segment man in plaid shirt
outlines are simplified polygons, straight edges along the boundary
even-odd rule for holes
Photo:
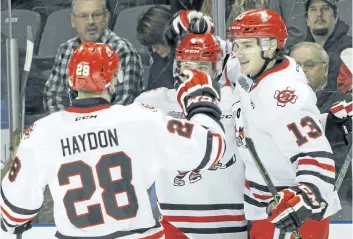
[[[105,0],[72,0],[72,9],[71,22],[73,27],[77,30],[78,36],[67,41],[60,46],[57,53],[51,75],[45,85],[44,94],[44,109],[52,113],[65,109],[70,103],[68,80],[68,65],[70,57],[76,48],[83,42],[100,42],[108,44],[114,48],[119,55],[121,64],[120,71],[122,81],[117,85],[115,95],[114,103],[125,105],[132,103],[137,96],[143,91],[143,70],[141,58],[131,43],[125,39],[121,38],[111,31],[106,28],[109,20],[109,11],[107,10]]]

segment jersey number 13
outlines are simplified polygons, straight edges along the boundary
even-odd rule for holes
[[[103,155],[94,168],[93,168],[81,160],[64,164],[59,168],[58,175],[59,185],[62,186],[70,184],[70,177],[76,176],[80,176],[82,185],[81,187],[68,190],[65,195],[63,200],[68,218],[72,224],[79,228],[85,228],[102,224],[104,223],[103,210],[102,206],[100,203],[87,206],[87,213],[85,213],[78,215],[76,210],[75,203],[80,203],[91,199],[96,191],[95,174],[94,176],[93,170],[95,170],[98,179],[99,185],[103,190],[101,195],[106,215],[108,215],[116,220],[122,220],[135,217],[138,210],[138,205],[137,198],[134,187],[131,183],[133,177],[132,174],[131,159],[123,152],[119,152],[113,154]],[[119,179],[113,180],[111,176],[110,169],[120,167],[121,176]],[[125,194],[128,199],[127,205],[119,206],[119,203],[115,197],[120,194]]]

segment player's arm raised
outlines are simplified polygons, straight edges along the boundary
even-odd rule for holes
[[[207,169],[213,166],[223,155],[225,149],[223,125],[220,123],[221,111],[218,106],[219,94],[216,89],[212,86],[212,80],[207,74],[192,70],[187,70],[179,79],[180,81],[177,86],[177,100],[181,107],[185,115],[187,120],[181,120],[166,116],[160,117],[156,122],[156,126],[158,133],[157,142],[163,150],[160,151],[163,167],[187,171],[197,169]]]
[[[45,187],[45,170],[42,170],[38,167],[37,160],[39,156],[34,150],[37,144],[44,143],[36,141],[35,136],[31,134],[31,131],[35,130],[35,125],[32,125],[24,134],[18,149],[16,156],[10,169],[3,179],[2,183],[0,199],[1,207],[1,226],[4,231],[15,234],[20,234],[31,228],[31,223],[36,215],[37,215],[43,202],[43,194]],[[38,147],[35,151],[38,152]]]
[[[271,124],[267,129],[276,142],[277,146],[291,163],[295,173],[295,184],[288,188],[280,192],[280,199],[278,205],[270,211],[269,220],[279,228],[287,232],[290,232],[299,227],[308,219],[320,220],[323,219],[329,204],[333,202],[336,194],[334,186],[335,180],[335,165],[331,148],[320,123],[319,118],[319,112],[309,93],[305,87],[298,87],[294,91],[299,95],[293,95],[293,100],[284,106],[277,106],[277,109],[283,113],[280,117],[276,118],[276,122]]]

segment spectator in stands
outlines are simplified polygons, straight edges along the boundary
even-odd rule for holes
[[[322,46],[328,54],[329,56],[328,83],[324,90],[333,91],[337,91],[337,80],[342,62],[340,56],[341,52],[347,48],[352,48],[352,37],[347,35],[349,28],[347,24],[339,19],[337,9],[337,0],[306,0],[305,6],[307,23],[309,30],[306,41],[315,42]]]
[[[329,64],[329,57],[325,50],[319,44],[310,42],[302,42],[293,46],[290,56],[293,57],[302,68],[307,77],[309,84],[317,95],[318,97],[317,105],[321,113],[329,113],[332,106],[337,102],[346,100],[348,103],[352,100],[351,96],[337,91],[323,92],[322,90],[327,83]],[[326,123],[325,134],[329,141],[333,151],[336,164],[336,177],[337,177],[344,162],[352,142],[350,138],[346,138],[346,133],[344,133],[343,127],[351,129],[352,127],[352,119],[342,121],[331,114],[328,118],[328,121],[332,120],[336,123]],[[351,197],[346,197],[351,194],[352,182],[352,178],[351,167],[347,173],[344,184],[339,192],[341,202],[351,201]],[[341,215],[342,211],[338,214]]]
[[[46,83],[44,91],[44,104],[45,110],[51,113],[65,109],[70,103],[68,92],[68,83],[67,76],[69,59],[74,50],[83,42],[100,42],[109,44],[117,51],[120,57],[122,79],[123,83],[118,85],[114,98],[114,103],[126,105],[132,103],[137,96],[143,91],[143,69],[141,59],[136,50],[130,42],[125,39],[121,38],[107,28],[109,17],[109,13],[107,9],[105,0],[72,0],[72,10],[71,21],[72,25],[77,31],[78,36],[67,41],[60,46],[57,53],[51,75]]]
[[[290,54],[302,68],[307,77],[309,84],[317,95],[318,100],[317,105],[321,113],[327,113],[330,109],[333,104],[339,101],[345,100],[350,101],[350,96],[346,94],[336,91],[323,92],[322,89],[326,86],[328,77],[329,61],[329,57],[323,47],[316,43],[308,42],[302,42],[293,46]],[[324,97],[321,97],[321,94],[324,94]]]
[[[156,6],[151,7],[141,14],[138,21],[136,29],[137,33],[137,38],[141,44],[149,48],[153,61],[150,69],[148,82],[146,89],[147,90],[155,89],[161,87],[165,87],[170,89],[174,88],[173,66],[175,57],[173,51],[164,41],[163,36],[164,30],[166,25],[173,16],[172,12],[167,8],[163,6]]]
[[[289,49],[294,45],[305,40],[307,33],[307,24],[305,18],[305,0],[268,0],[266,4],[268,9],[274,10],[281,15],[284,20],[287,27],[288,34],[288,38],[286,44],[286,48]]]

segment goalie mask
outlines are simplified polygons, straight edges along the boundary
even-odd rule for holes
[[[118,79],[119,61],[119,57],[112,47],[106,44],[98,43],[83,43],[76,49],[70,59],[69,66],[69,86],[71,90],[76,92],[79,91],[90,93],[94,93],[106,91],[112,96],[114,97],[115,89]]]
[[[182,72],[188,69],[194,69],[203,72],[207,73],[212,79],[215,79],[222,74],[222,70],[223,50],[219,42],[213,35],[209,33],[203,34],[194,34],[190,33],[181,41],[175,52],[176,56],[177,64],[177,68],[178,72]]]

